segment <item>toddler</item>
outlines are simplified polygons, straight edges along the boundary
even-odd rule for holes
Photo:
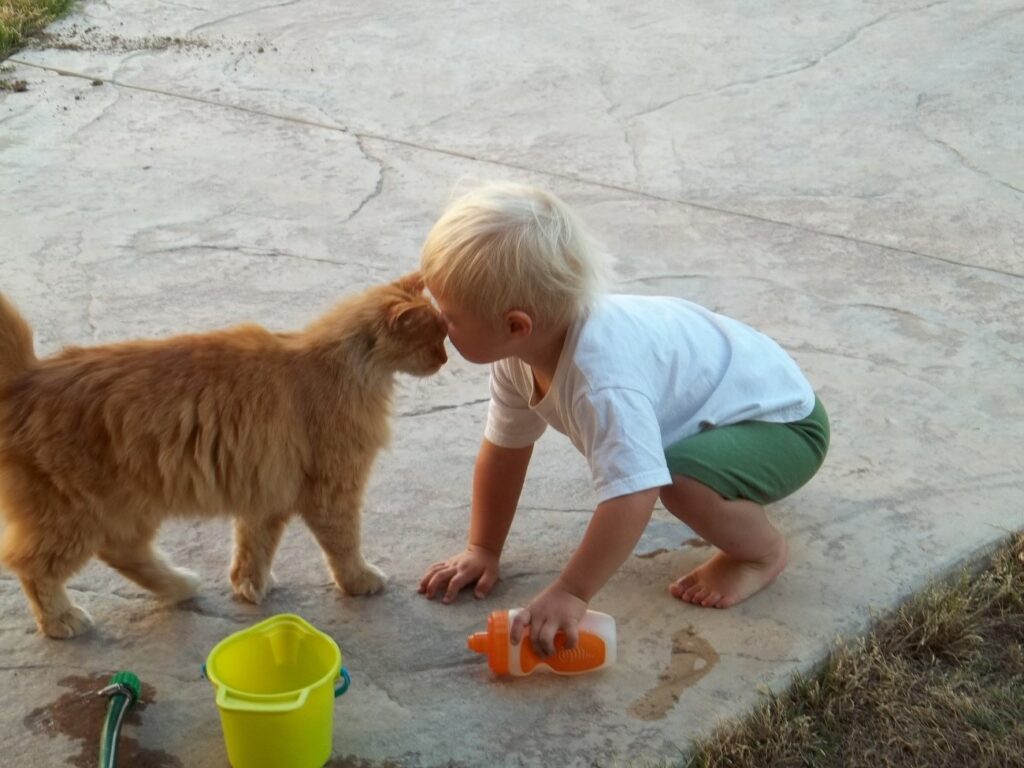
[[[422,274],[446,320],[451,344],[470,362],[490,365],[490,403],[484,438],[475,463],[468,543],[464,551],[429,567],[418,588],[421,593],[450,603],[463,588],[474,585],[477,598],[486,596],[498,580],[500,555],[514,516],[534,444],[549,424],[567,436],[588,461],[598,502],[583,539],[557,579],[526,605],[510,628],[514,643],[526,632],[542,654],[553,654],[555,634],[565,632],[565,648],[576,647],[578,623],[592,598],[633,551],[658,501],[718,551],[707,561],[668,587],[678,599],[699,606],[725,608],[746,599],[772,582],[787,564],[787,543],[769,521],[762,506],[785,497],[807,482],[822,464],[830,441],[827,414],[795,362],[772,340],[742,323],[681,299],[606,294],[610,260],[561,199],[534,187],[506,183],[484,186],[455,201],[430,231],[422,251]]]

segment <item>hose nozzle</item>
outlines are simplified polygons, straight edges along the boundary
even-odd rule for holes
[[[114,674],[106,687],[98,691],[98,695],[107,697],[109,701],[100,744],[100,768],[115,768],[117,764],[118,738],[125,714],[139,699],[141,688],[140,680],[133,672],[121,671]]]

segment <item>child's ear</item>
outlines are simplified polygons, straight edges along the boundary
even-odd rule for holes
[[[511,310],[506,314],[505,323],[506,329],[511,336],[518,338],[524,338],[531,335],[533,323],[532,318],[525,312],[518,310]]]

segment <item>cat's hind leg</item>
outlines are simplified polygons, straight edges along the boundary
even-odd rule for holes
[[[198,575],[187,569],[175,567],[152,542],[155,531],[146,531],[127,538],[108,539],[98,553],[100,558],[127,578],[153,593],[161,600],[172,604],[188,600],[196,595],[200,581]]]
[[[2,558],[5,564],[18,575],[39,629],[44,635],[59,639],[69,638],[89,632],[93,621],[84,609],[72,603],[64,586],[66,581],[87,562],[92,553],[92,549],[73,532],[59,533],[34,530],[12,520],[4,531],[2,546]]]
[[[234,528],[235,534],[234,555],[230,572],[230,578],[235,596],[258,605],[274,585],[274,580],[270,568],[275,552],[289,518],[287,514],[255,519],[236,517]]]

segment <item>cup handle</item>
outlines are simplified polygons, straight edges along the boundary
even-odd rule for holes
[[[349,688],[351,684],[351,677],[346,667],[342,666],[339,672],[339,679],[335,681],[334,688],[334,696],[337,698],[344,694]]]

